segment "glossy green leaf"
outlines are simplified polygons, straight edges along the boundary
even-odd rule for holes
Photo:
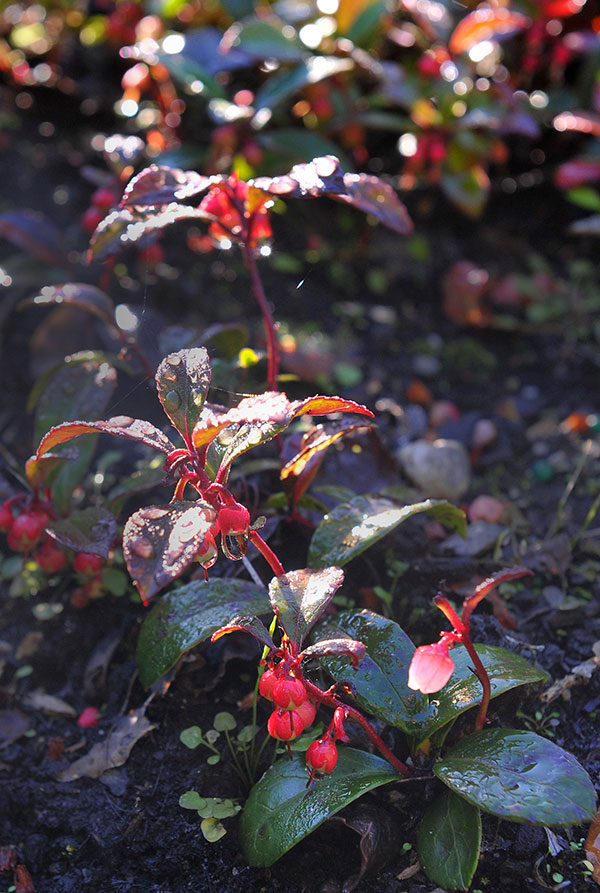
[[[117,533],[117,525],[114,517],[107,509],[98,506],[70,512],[67,518],[51,522],[47,528],[47,532],[61,544],[78,552],[81,551],[96,554],[107,559]]]
[[[451,528],[462,532],[466,530],[464,512],[444,500],[429,499],[415,504],[402,506],[388,499],[372,495],[363,495],[337,506],[325,516],[314,532],[308,554],[308,562],[311,567],[322,567],[333,564],[343,566],[415,514],[426,512]]]
[[[482,695],[481,684],[472,670],[472,662],[464,646],[458,645],[451,652],[455,667],[452,677],[445,687],[438,693],[430,697],[430,714],[419,731],[423,740],[470,708],[480,703]],[[490,678],[492,699],[511,689],[524,684],[539,683],[548,680],[548,675],[542,670],[534,666],[522,657],[501,647],[481,644],[475,647]]]
[[[411,640],[397,623],[370,611],[354,612],[343,612],[334,622],[324,622],[317,631],[319,639],[340,638],[346,636],[365,643],[367,651],[355,667],[347,656],[321,657],[321,663],[337,682],[346,681],[353,686],[358,706],[363,710],[414,736],[416,726],[427,716],[428,706],[427,696],[407,688],[408,670],[415,648]]]
[[[458,743],[434,767],[435,775],[458,794],[481,809],[508,820],[548,826],[563,826],[590,821],[596,813],[596,800],[594,787],[588,774],[573,756],[547,739],[528,731],[500,729],[491,729],[474,733]]]
[[[136,658],[142,684],[148,688],[169,670],[186,651],[205,640],[236,616],[242,614],[270,614],[271,608],[265,589],[249,581],[215,578],[208,581],[194,581],[164,596],[143,621],[138,639]]]
[[[142,599],[145,604],[164,587],[182,574],[191,564],[200,550],[208,533],[216,518],[216,512],[209,504],[198,501],[175,501],[165,506],[149,506],[135,512],[126,522],[123,533],[123,552],[128,571]]]
[[[241,25],[236,25],[235,47],[261,60],[269,58],[285,61],[298,61],[308,54],[306,49],[295,36],[289,37],[279,22],[273,22],[254,20]],[[227,40],[227,33],[224,39]]]
[[[274,611],[293,645],[299,648],[307,634],[328,606],[338,588],[342,585],[344,574],[339,567],[328,567],[321,570],[302,569],[273,578],[269,586],[269,596]]]
[[[345,59],[332,56],[311,56],[292,69],[279,72],[268,79],[258,91],[255,98],[254,108],[258,110],[265,108],[273,109],[281,103],[287,100],[303,87],[320,81],[331,76],[354,68],[354,62],[350,59]]]
[[[428,808],[425,813],[418,834],[418,854],[420,863],[430,880],[446,890],[464,890],[468,889],[476,869],[479,857],[482,831],[480,810],[449,790],[442,792]]]
[[[303,754],[280,760],[271,766],[251,791],[241,814],[239,832],[242,848],[250,865],[256,867],[269,866],[331,816],[370,790],[400,778],[398,774],[386,761],[372,754],[341,746],[336,767],[332,774],[307,786],[308,777]]]
[[[181,350],[169,355],[160,364],[155,375],[158,394],[163,408],[175,427],[187,443],[191,443],[192,432],[201,412],[210,385],[211,369],[209,357],[204,347]]]

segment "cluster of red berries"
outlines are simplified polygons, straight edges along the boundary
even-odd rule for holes
[[[118,0],[115,7],[106,20],[105,33],[106,41],[116,46],[122,46],[134,43],[136,39],[136,26],[143,15],[143,9],[140,3],[129,0]]]
[[[100,186],[92,195],[90,201],[90,205],[81,217],[81,225],[86,232],[93,233],[99,224],[107,215],[110,210],[117,205],[120,199],[121,195],[119,184],[115,181],[114,185],[108,185]]]
[[[0,532],[6,533],[7,546],[15,552],[30,553],[33,560],[41,570],[47,574],[55,574],[67,567],[69,560],[67,553],[61,546],[44,532],[51,518],[44,506],[35,502],[19,511],[21,496],[4,501],[0,506]],[[74,607],[83,607],[90,599],[103,594],[104,587],[100,573],[103,562],[101,557],[91,553],[77,552],[72,561],[72,568],[84,585],[72,594],[72,603]]]
[[[316,713],[316,706],[308,697],[305,685],[301,679],[295,676],[287,661],[283,661],[278,664],[269,666],[261,677],[259,684],[259,693],[268,700],[273,702],[275,708],[271,714],[267,723],[267,730],[272,737],[284,741],[290,741],[296,738],[308,727],[313,723]]]

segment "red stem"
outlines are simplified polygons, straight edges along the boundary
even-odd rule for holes
[[[257,531],[251,530],[250,533],[250,539],[258,550],[263,556],[277,577],[282,576],[285,572],[283,566],[275,554]]]
[[[244,261],[250,276],[254,296],[261,311],[267,342],[268,366],[268,389],[272,391],[277,390],[277,381],[279,373],[279,350],[274,319],[262,285],[250,239],[251,217],[250,221],[246,221],[246,237],[242,247]]]
[[[363,728],[375,745],[385,758],[399,773],[408,778],[415,775],[414,771],[397,758],[385,744],[364,716],[356,709],[347,705],[332,695],[326,693],[311,683],[301,674],[309,696],[311,700],[323,703],[335,709],[341,706],[348,718],[356,722]]]
[[[475,730],[480,731],[484,726],[486,721],[488,708],[491,696],[491,686],[489,676],[467,632],[463,632],[461,640],[473,662],[475,672],[482,686],[483,691],[482,698],[479,707],[475,725]]]

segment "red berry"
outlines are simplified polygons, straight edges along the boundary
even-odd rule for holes
[[[0,507],[0,531],[7,533],[9,532],[12,526],[14,518],[9,503],[3,503]]]
[[[293,710],[300,706],[307,698],[307,694],[306,689],[302,681],[291,676],[287,675],[280,678],[274,685],[272,691],[272,698],[275,705],[280,708],[286,710]]]
[[[118,197],[115,193],[114,189],[108,186],[101,186],[91,195],[91,203],[97,209],[101,208],[108,209],[113,207],[118,202]]]
[[[277,709],[271,714],[267,723],[267,729],[270,735],[276,739],[285,741],[292,740],[300,735],[304,728],[304,724],[298,711],[292,710],[283,710]]]
[[[103,564],[103,560],[99,555],[83,552],[78,552],[73,561],[73,570],[77,573],[87,576],[93,576],[101,570]]]
[[[223,506],[219,511],[218,516],[218,523],[220,531],[224,536],[240,534],[247,532],[250,524],[250,516],[248,510],[241,504],[235,502],[230,505]]]
[[[33,555],[34,559],[39,567],[46,573],[50,574],[55,573],[63,569],[67,563],[67,557],[64,551],[55,542],[50,539],[46,539]]]
[[[70,602],[72,607],[77,610],[83,610],[88,604],[90,600],[89,596],[87,595],[82,587],[79,587],[73,591],[70,598]]]
[[[144,263],[145,263],[151,267],[153,267],[160,263],[164,260],[164,248],[157,242],[153,242],[141,249],[139,253],[139,260]]]
[[[268,700],[273,701],[273,696],[272,694],[274,685],[280,679],[280,674],[275,667],[268,667],[262,675],[259,682],[259,692],[261,696]]]
[[[16,551],[27,551],[37,544],[43,533],[47,518],[45,514],[34,512],[23,512],[14,519],[7,540],[10,547]]]
[[[311,744],[306,753],[306,764],[313,770],[318,770],[327,774],[332,772],[337,762],[338,755],[336,746],[329,736],[325,736]]]
[[[94,707],[87,707],[81,713],[77,721],[78,725],[84,728],[90,728],[98,725],[101,715],[99,710]]]
[[[104,212],[95,206],[90,206],[83,214],[80,221],[82,227],[86,232],[93,233],[99,224],[104,218]]]
[[[317,709],[315,704],[307,698],[295,711],[295,712],[299,714],[303,722],[305,728],[311,726],[314,721]]]

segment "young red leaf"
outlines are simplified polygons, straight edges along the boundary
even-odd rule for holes
[[[365,406],[354,401],[335,396],[331,397],[318,395],[307,399],[303,401],[295,401],[291,404],[292,412],[292,418],[302,414],[317,415],[325,415],[340,412],[354,412],[374,418],[374,414]]]
[[[600,115],[590,112],[579,110],[561,112],[551,121],[555,129],[560,132],[571,131],[592,134],[595,136],[600,136]]]
[[[138,242],[150,232],[158,231],[182,219],[194,219],[213,220],[213,217],[200,209],[174,203],[152,210],[152,208],[143,211],[131,210],[127,208],[113,211],[99,224],[91,238],[87,261],[104,259],[126,246]]]
[[[128,570],[145,605],[161,589],[182,574],[193,561],[200,550],[205,538],[216,518],[216,513],[209,505],[198,502],[174,502],[167,506],[152,506],[139,510],[130,517],[125,526],[123,536],[123,551]]]
[[[200,415],[208,391],[211,375],[210,361],[206,349],[202,347],[182,350],[171,354],[164,359],[159,366],[155,377],[159,399],[167,415],[187,443],[191,442],[192,433]]]
[[[347,656],[351,659],[353,666],[356,666],[366,652],[366,645],[362,642],[348,638],[342,638],[340,639],[333,639],[323,640],[303,650],[302,655],[303,658],[324,657],[328,656],[341,655]]]
[[[346,192],[346,187],[344,183],[344,175],[338,158],[334,154],[315,158],[311,162],[294,165],[288,174],[272,178],[262,177],[252,181],[253,185],[257,188],[275,195],[300,198],[305,197],[316,197],[324,194],[329,195]]]
[[[343,175],[345,189],[343,194],[335,194],[330,196],[338,201],[349,204],[374,217],[389,228],[402,235],[410,234],[413,229],[413,224],[404,205],[399,199],[393,188],[378,177],[366,174],[347,173]]]
[[[302,642],[329,604],[344,580],[344,573],[339,567],[328,567],[321,570],[301,569],[273,578],[269,587],[269,596],[274,611],[296,650],[300,648]]]
[[[475,45],[483,41],[492,41],[507,36],[525,28],[530,24],[530,19],[521,13],[505,8],[479,8],[469,13],[458,23],[449,40],[448,46],[451,52],[457,54],[468,52]]]
[[[34,459],[38,460],[58,445],[69,441],[84,434],[100,432],[106,433],[140,442],[166,454],[172,452],[175,448],[163,432],[147,421],[132,418],[128,416],[118,416],[102,421],[94,421],[90,422],[80,421],[65,422],[50,429],[40,442]]]
[[[222,177],[215,177],[211,178],[203,176],[194,171],[186,171],[166,166],[151,165],[135,176],[127,185],[120,203],[121,208],[136,206],[144,207],[153,206],[162,206],[201,194],[216,182],[220,181]]]
[[[256,617],[239,616],[233,619],[226,625],[214,632],[211,637],[211,642],[214,642],[223,636],[235,631],[244,631],[252,635],[261,645],[274,650],[275,645],[269,632],[260,619]]]

